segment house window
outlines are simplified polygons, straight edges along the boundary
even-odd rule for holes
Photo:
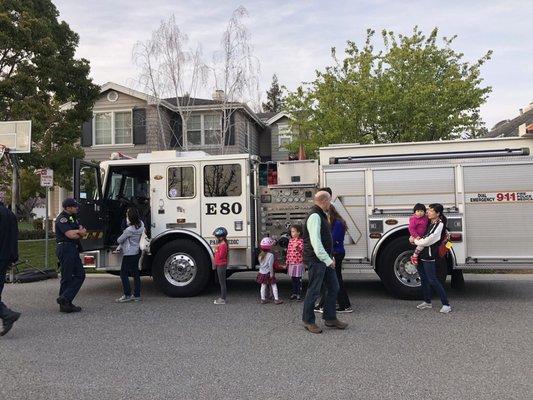
[[[201,127],[202,121],[201,115],[190,115],[187,121],[187,140],[190,145],[202,145],[202,131]]]
[[[191,165],[191,167],[170,167],[168,170],[168,184],[167,193],[168,197],[172,199],[177,198],[190,198],[195,196],[194,186],[195,188],[194,179],[194,169]]]
[[[215,146],[221,144],[222,136],[222,120],[220,114],[202,114],[200,115],[191,115],[187,121],[187,136],[188,144],[192,146]]]
[[[278,146],[279,150],[287,150],[287,145],[288,145],[292,142],[293,136],[291,132],[290,126],[287,124],[278,124]]]
[[[127,111],[103,112],[94,114],[94,138],[93,143],[96,145],[111,145],[132,144],[132,112],[129,110]]]
[[[204,167],[204,195],[207,197],[219,197],[240,196],[242,192],[242,187],[241,166],[238,164],[218,164],[216,165],[208,165]]]

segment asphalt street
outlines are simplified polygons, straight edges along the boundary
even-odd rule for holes
[[[259,290],[252,273],[231,276],[228,283],[229,303],[225,306],[212,305],[217,293],[214,289],[198,297],[179,299],[162,296],[149,278],[143,279],[143,303],[120,304],[113,302],[120,294],[120,279],[113,277],[92,277],[87,279],[76,302],[85,308],[81,314],[60,314],[54,301],[57,294],[58,280],[7,286],[2,299],[24,314],[8,335],[0,339],[0,399],[319,399],[532,399],[533,388],[533,275],[466,275],[466,292],[448,291],[454,311],[448,315],[439,314],[437,309],[420,311],[415,308],[417,301],[401,301],[389,296],[377,278],[366,274],[351,274],[346,277],[349,294],[356,312],[340,317],[351,324],[346,331],[326,329],[320,336],[307,333],[300,324],[302,303],[288,302],[282,305],[258,305]],[[281,292],[286,299],[290,284],[285,279],[281,284]]]

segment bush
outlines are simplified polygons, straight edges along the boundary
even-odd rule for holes
[[[41,229],[37,230],[23,230],[19,231],[19,240],[30,240],[45,239],[45,230]],[[53,232],[49,232],[49,238],[54,238],[55,236]]]
[[[37,218],[39,219],[34,219],[32,222],[33,229],[36,230],[42,230],[44,225],[43,224],[43,218]]]

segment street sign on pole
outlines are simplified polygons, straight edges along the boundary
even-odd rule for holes
[[[53,169],[42,169],[38,172],[40,175],[40,185],[45,188],[45,203],[46,201],[45,208],[45,269],[49,268],[48,267],[48,250],[49,228],[49,188],[53,186]]]
[[[42,169],[40,172],[40,185],[47,188],[49,187],[53,187],[53,170],[51,169]]]

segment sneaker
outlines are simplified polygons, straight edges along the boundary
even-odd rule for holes
[[[452,310],[451,306],[447,305],[443,305],[441,309],[440,308],[440,313],[450,313]]]
[[[417,309],[430,309],[432,308],[432,304],[430,303],[424,302],[422,303],[418,305],[417,304]]]
[[[216,299],[214,302],[214,304],[219,305],[225,305],[226,303],[226,301],[224,299],[220,298]]]
[[[353,313],[354,311],[352,307],[347,307],[343,309],[339,308],[337,308],[336,311],[338,313]]]
[[[322,315],[323,311],[323,308],[321,307],[316,306],[314,309],[315,314],[316,313],[321,313]]]
[[[283,304],[283,300],[279,299],[276,299],[274,302],[276,305]]]
[[[266,299],[261,299],[260,302],[260,304],[264,304],[263,305],[268,303],[269,301]]]
[[[412,265],[417,266],[418,264],[418,257],[414,255],[412,257],[411,255],[410,261]]]
[[[296,297],[296,301],[302,301],[302,299],[300,295],[297,295]]]
[[[143,299],[139,296],[135,297],[137,296],[132,296],[132,301],[137,302],[141,302],[142,300]]]
[[[71,301],[70,305],[73,313],[74,312],[81,312],[82,310],[82,308],[78,306],[74,305]]]
[[[290,297],[290,300],[296,300],[297,298],[298,297],[294,294],[293,293]]]
[[[133,300],[133,296],[128,296],[124,295],[122,296],[116,300],[116,302],[121,303],[129,302]]]

